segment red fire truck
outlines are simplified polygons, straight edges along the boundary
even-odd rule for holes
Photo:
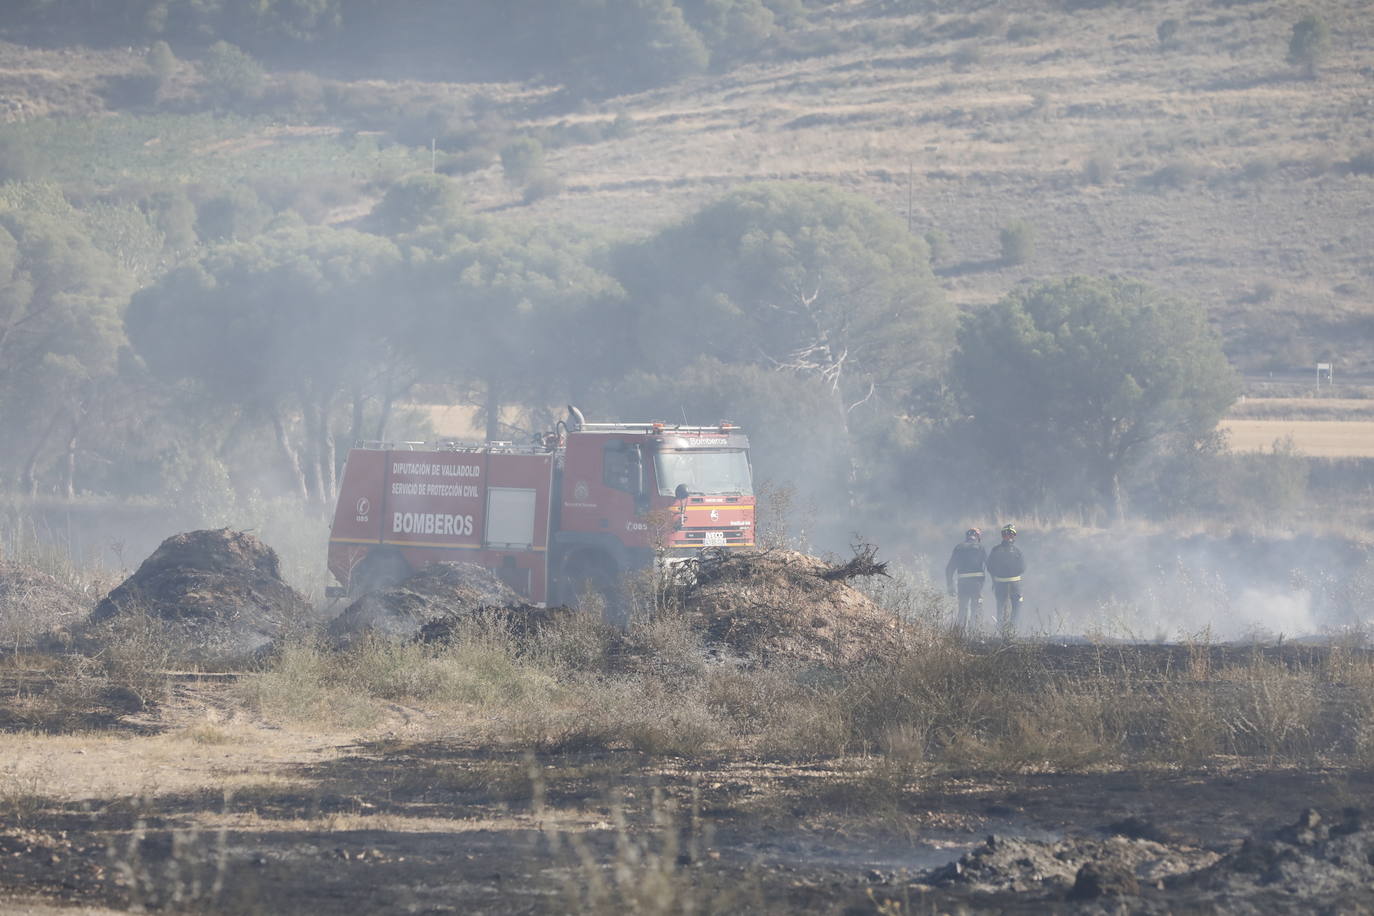
[[[370,443],[351,449],[347,458],[330,539],[329,569],[342,586],[331,594],[357,594],[396,583],[431,561],[472,562],[488,568],[531,603],[572,604],[590,587],[608,596],[624,572],[649,566],[656,556],[683,556],[707,547],[748,547],[754,544],[755,507],[746,435],[733,424],[692,426],[661,423],[589,423],[571,406],[568,420],[527,447],[508,442]]]

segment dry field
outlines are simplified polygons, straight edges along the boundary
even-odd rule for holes
[[[256,671],[228,677],[160,674],[140,666],[130,644],[90,661],[30,650],[0,659],[0,909],[10,912],[157,910],[214,913],[350,913],[1031,912],[1065,908],[1078,864],[1112,849],[1159,882],[1133,890],[1136,912],[1211,908],[1216,893],[1188,876],[1234,852],[1247,834],[1290,822],[1309,805],[1332,816],[1374,793],[1374,657],[1353,643],[1329,648],[1182,646],[974,646],[914,623],[906,643],[853,670],[713,663],[693,634],[669,618],[630,630],[628,654],[607,655],[607,631],[570,619],[531,644],[479,625],[444,647],[365,642],[345,651],[286,645]],[[1329,905],[1348,913],[1353,891],[1310,883],[1295,869],[1282,892],[1245,884],[1259,908]],[[943,866],[976,847],[980,870],[965,881]],[[1011,861],[998,864],[984,837],[996,833]]]
[[[1290,439],[1297,451],[1306,456],[1322,458],[1365,457],[1374,456],[1374,421],[1337,421],[1224,419],[1219,426],[1228,434],[1228,445],[1234,451],[1268,451]]]
[[[1226,433],[1230,449],[1237,452],[1266,451],[1289,442],[1302,455],[1315,458],[1357,458],[1374,456],[1374,400],[1358,398],[1281,398],[1249,397],[1237,402],[1219,426]]]

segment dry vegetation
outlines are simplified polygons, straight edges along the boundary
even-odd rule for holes
[[[548,188],[532,195],[510,186],[490,149],[462,168],[470,203],[483,211],[643,233],[742,183],[762,179],[820,180],[858,191],[909,217],[914,231],[941,235],[937,268],[952,299],[972,306],[992,301],[1023,280],[1078,273],[1131,275],[1206,303],[1226,336],[1229,355],[1246,370],[1309,365],[1314,358],[1336,358],[1344,371],[1366,372],[1374,363],[1367,306],[1374,294],[1370,205],[1374,121],[1367,117],[1371,44],[1364,5],[1350,0],[1321,4],[1332,46],[1315,79],[1284,60],[1292,25],[1310,6],[1281,0],[1210,4],[1166,1],[1076,8],[1021,1],[971,11],[938,4],[838,4],[820,11],[773,59],[649,92],[617,97],[552,115],[556,87],[330,80],[338,110],[322,110],[318,77],[276,72],[268,98],[314,95],[266,120],[120,116],[98,119],[100,133],[44,135],[43,147],[57,171],[85,160],[61,152],[100,146],[125,177],[172,172],[208,179],[229,174],[262,181],[357,183],[368,199],[403,171],[429,167],[428,134],[379,146],[375,132],[341,133],[332,119],[411,111],[416,121],[480,102],[507,135],[545,138]],[[109,106],[99,95],[101,80],[142,66],[139,52],[34,49],[0,46],[0,86],[18,109],[2,116],[41,126],[43,115],[92,115]],[[1019,221],[1034,230],[1034,252],[1020,265],[999,257],[999,233]],[[187,63],[172,79],[175,92],[195,91],[194,71]],[[330,220],[354,219],[365,200],[332,211]],[[212,144],[215,156],[175,155]],[[97,179],[89,164],[67,177]]]
[[[669,604],[620,633],[586,616],[557,617],[535,634],[511,628],[508,617],[475,615],[437,645],[368,638],[340,650],[312,637],[284,642],[254,671],[226,677],[165,674],[185,649],[137,615],[118,623],[99,652],[27,648],[4,656],[0,780],[0,898],[18,893],[82,904],[219,912],[347,912],[455,906],[470,912],[675,912],[835,910],[947,904],[920,875],[993,831],[1091,831],[1116,819],[1144,816],[1195,866],[1259,824],[1290,817],[1304,804],[1337,807],[1368,791],[1374,760],[1374,657],[1356,632],[1329,646],[1185,644],[1149,646],[970,643],[938,627],[939,597],[897,583],[878,592],[901,634],[860,661],[827,668],[775,656],[770,664],[721,654]],[[998,908],[1007,900],[994,896],[972,906]]]
[[[863,46],[795,63],[754,66],[696,85],[614,100],[606,108],[628,114],[635,128],[628,138],[561,149],[548,156],[566,189],[533,209],[579,222],[645,228],[673,217],[737,182],[765,178],[838,182],[910,214],[915,230],[945,232],[944,284],[957,302],[991,302],[1022,279],[1077,273],[1127,273],[1207,303],[1228,338],[1228,349],[1242,366],[1302,365],[1332,349],[1350,367],[1370,365],[1366,308],[1371,296],[1368,177],[1343,167],[1374,142],[1370,119],[1359,115],[1368,92],[1369,35],[1360,4],[1325,4],[1322,11],[1338,39],[1319,80],[1302,79],[1283,59],[1289,31],[1304,7],[1283,3],[1216,5],[1157,3],[1064,11],[1035,4],[1002,5],[979,13],[928,13],[835,23],[836,32]],[[998,232],[1019,218],[1036,229],[1036,254],[1024,265],[999,264]],[[477,173],[472,184],[474,202],[494,207],[509,198],[494,176]],[[1180,23],[1175,39],[1162,46],[1156,28],[1171,17]]]

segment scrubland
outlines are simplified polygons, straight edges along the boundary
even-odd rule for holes
[[[733,657],[711,649],[672,607],[639,617],[622,633],[585,614],[562,618],[533,636],[479,615],[439,646],[367,638],[342,649],[307,634],[254,659],[177,675],[178,648],[144,618],[121,619],[94,654],[52,644],[8,649],[0,669],[3,746],[0,884],[11,907],[41,899],[82,906],[206,912],[484,911],[551,912],[896,911],[952,905],[1001,910],[1012,898],[947,896],[927,874],[990,832],[1055,837],[1090,834],[1134,817],[1183,850],[1223,852],[1256,827],[1290,819],[1303,805],[1335,810],[1366,797],[1374,774],[1374,655],[1357,629],[1319,645],[1178,643],[1151,645],[1041,640],[967,640],[943,626],[943,598],[918,585],[886,584],[875,593],[900,624],[900,639],[853,665],[828,667]]]

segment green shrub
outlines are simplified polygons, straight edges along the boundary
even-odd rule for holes
[[[1000,230],[1001,260],[1005,265],[1021,265],[1030,260],[1034,253],[1035,245],[1035,233],[1033,227],[1025,220],[1014,220]]]
[[[1157,37],[1161,48],[1172,48],[1177,46],[1177,37],[1181,26],[1177,19],[1170,18],[1159,23],[1156,30]]]
[[[1103,185],[1109,182],[1115,173],[1115,163],[1113,158],[1109,153],[1099,152],[1086,159],[1083,164],[1082,173],[1084,180],[1093,185]]]
[[[177,190],[161,190],[149,195],[142,203],[142,207],[155,227],[164,234],[164,248],[174,252],[187,250],[194,247],[198,241],[196,230],[197,214],[195,206],[184,192]]]
[[[45,159],[41,152],[38,144],[30,135],[21,132],[22,128],[17,125],[6,125],[0,128],[0,183],[14,181],[34,181],[43,177]]]
[[[1359,175],[1374,175],[1374,147],[1360,151],[1352,156],[1346,165],[1349,172]]]
[[[1191,163],[1184,161],[1176,161],[1164,165],[1149,176],[1146,181],[1148,185],[1157,190],[1170,189],[1181,189],[1197,180],[1199,176],[1199,169]]]
[[[246,186],[239,185],[204,201],[197,208],[196,234],[205,242],[251,238],[266,226],[272,215],[271,210],[262,203],[253,189]]]
[[[927,231],[923,236],[929,250],[930,264],[934,266],[945,261],[950,253],[950,246],[948,236],[943,230],[937,228]]]
[[[511,185],[523,187],[542,171],[544,156],[544,146],[534,137],[519,137],[504,145],[500,151],[500,158],[505,179]]]
[[[1278,168],[1277,163],[1272,159],[1265,156],[1248,161],[1242,168],[1242,176],[1248,181],[1257,183],[1269,180],[1274,175]]]
[[[541,170],[529,178],[522,191],[522,199],[524,203],[530,204],[546,198],[557,196],[562,191],[562,182],[558,177],[547,171]]]
[[[981,63],[984,59],[984,52],[981,46],[975,43],[968,43],[956,50],[951,58],[953,69],[957,72],[966,72]]]
[[[1303,67],[1307,77],[1314,78],[1317,74],[1318,68],[1325,59],[1329,51],[1330,33],[1329,27],[1323,19],[1315,14],[1306,14],[1293,25],[1288,48],[1288,62]]]
[[[228,108],[254,101],[262,95],[266,79],[265,71],[251,56],[236,46],[224,41],[218,41],[209,48],[201,62],[199,69],[205,84],[203,94],[215,107]]]
[[[153,43],[145,57],[145,63],[157,82],[158,89],[164,87],[175,73],[178,62],[167,42],[159,40]]]

